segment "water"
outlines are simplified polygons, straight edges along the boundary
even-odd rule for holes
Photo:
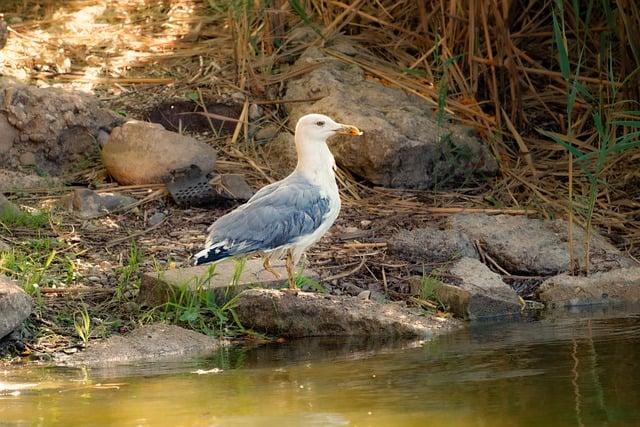
[[[95,370],[32,367],[0,371],[0,426],[78,426],[82,425],[157,426],[493,426],[640,426],[640,315],[626,314],[608,318],[605,312],[587,314],[569,314],[532,323],[481,324],[423,344],[390,343],[352,340],[308,340],[243,349],[225,350],[195,362],[152,364]]]

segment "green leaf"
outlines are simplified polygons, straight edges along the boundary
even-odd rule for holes
[[[194,102],[198,102],[200,99],[199,94],[195,91],[190,91],[185,95],[187,99],[188,99]]]
[[[191,323],[197,320],[199,316],[198,310],[194,308],[188,308],[180,315],[179,320],[183,322]]]
[[[556,8],[552,16],[553,20],[554,40],[558,49],[559,59],[559,64],[563,78],[568,81],[570,78],[570,66],[566,42],[566,36],[564,30],[563,8],[561,0],[556,0]],[[558,19],[558,14],[560,14],[561,20]]]

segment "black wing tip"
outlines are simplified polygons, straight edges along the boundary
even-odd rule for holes
[[[224,250],[218,247],[217,248],[211,247],[212,248],[207,248],[200,252],[195,255],[194,265],[197,266],[209,263],[223,259],[228,257],[231,255],[228,250]]]

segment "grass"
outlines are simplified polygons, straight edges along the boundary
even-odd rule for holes
[[[72,283],[76,278],[76,267],[74,259],[67,255],[58,253],[60,243],[57,239],[44,238],[29,240],[19,247],[6,252],[0,252],[0,270],[18,280],[25,291],[35,297],[39,296],[41,287],[62,286]]]
[[[85,348],[88,344],[89,340],[91,336],[91,330],[92,328],[91,319],[86,306],[84,304],[81,309],[74,315],[74,327],[78,336],[82,341]]]
[[[2,209],[0,206],[0,228],[3,226],[8,228],[19,227],[24,227],[32,229],[39,229],[48,226],[50,221],[50,212],[37,212],[33,213],[24,211],[19,209],[6,208]]]
[[[116,273],[118,276],[114,294],[114,300],[119,301],[123,300],[127,291],[135,290],[139,289],[141,277],[140,278],[141,269],[141,265],[143,261],[143,257],[135,242],[132,242],[125,264],[117,269]]]
[[[444,307],[444,305],[440,300],[438,296],[438,290],[442,285],[443,283],[440,277],[438,270],[433,270],[428,274],[423,274],[420,283],[419,297],[424,300],[428,301],[432,301],[436,303],[439,307]]]
[[[221,336],[235,336],[245,332],[233,309],[239,295],[230,296],[231,289],[238,284],[241,275],[246,263],[246,258],[241,257],[234,260],[235,264],[234,272],[231,282],[224,290],[224,294],[220,296],[206,286],[215,276],[215,263],[209,266],[206,276],[199,278],[193,283],[185,283],[180,286],[171,289],[168,301],[143,313],[142,322],[151,322],[158,321],[188,328],[208,335]]]

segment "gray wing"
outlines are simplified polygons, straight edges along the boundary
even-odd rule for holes
[[[273,249],[294,242],[298,237],[312,233],[320,226],[329,210],[329,199],[321,196],[319,187],[312,184],[302,177],[292,177],[271,188],[259,197],[254,196],[253,200],[217,220],[209,229],[210,233],[206,243],[207,248],[220,246],[223,252],[228,256],[257,251]]]
[[[246,203],[250,203],[259,199],[272,193],[276,190],[282,185],[286,182],[286,177],[285,180],[280,181],[273,183],[270,184],[263,187],[254,194]]]

